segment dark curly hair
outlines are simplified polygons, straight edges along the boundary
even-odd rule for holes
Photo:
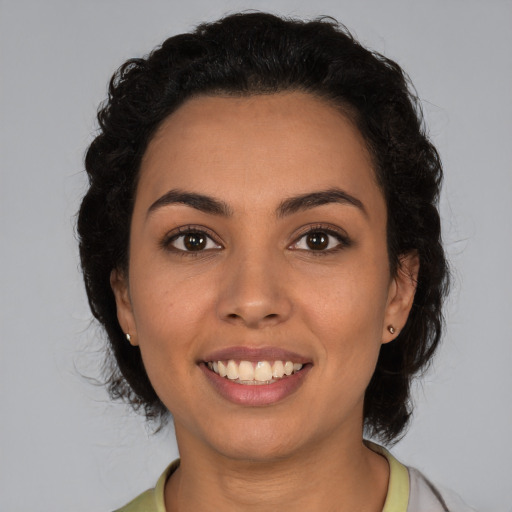
[[[361,46],[346,29],[330,17],[308,22],[281,18],[266,13],[243,13],[228,16],[216,22],[200,25],[192,32],[171,37],[146,57],[129,60],[121,66],[110,81],[108,99],[98,112],[99,132],[86,153],[85,163],[90,185],[79,210],[77,227],[84,280],[92,313],[105,329],[110,343],[106,381],[111,397],[124,399],[136,409],[142,409],[148,419],[164,421],[169,413],[154,391],[144,368],[139,348],[128,344],[117,319],[115,302],[109,279],[112,269],[127,270],[130,224],[141,159],[151,138],[161,123],[185,101],[196,95],[229,95],[244,96],[291,91],[303,91],[324,99],[343,111],[358,127],[373,158],[375,172],[386,201],[388,214],[387,235],[391,272],[400,271],[400,256],[414,250],[419,255],[420,266],[414,303],[406,324],[394,342],[382,345],[375,372],[366,391],[364,405],[365,433],[390,444],[402,434],[411,416],[410,380],[428,365],[439,343],[443,324],[442,303],[448,288],[448,268],[441,242],[440,220],[437,208],[443,169],[438,154],[426,135],[420,106],[407,76],[396,63]]]

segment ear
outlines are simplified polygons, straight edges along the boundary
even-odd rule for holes
[[[382,342],[387,343],[396,338],[406,322],[410,312],[413,303],[417,285],[418,274],[420,265],[419,257],[416,251],[412,251],[400,256],[397,271],[390,284],[386,309],[385,320],[383,327]],[[394,332],[389,332],[392,326]]]
[[[110,279],[110,284],[114,294],[117,308],[117,316],[119,323],[125,334],[129,335],[129,342],[134,346],[138,345],[136,328],[129,291],[128,280],[126,273],[121,271],[118,269],[111,270]]]

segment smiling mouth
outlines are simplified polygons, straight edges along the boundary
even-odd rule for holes
[[[212,372],[235,383],[245,385],[268,385],[286,378],[298,372],[303,368],[303,364],[290,361],[283,361],[279,360],[273,361],[260,361],[256,362],[244,360],[238,361],[232,359],[225,361],[210,361],[205,364]]]

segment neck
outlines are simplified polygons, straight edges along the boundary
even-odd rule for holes
[[[336,439],[310,449],[304,449],[285,458],[269,461],[233,460],[208,450],[198,450],[186,443],[180,448],[181,466],[167,483],[165,497],[167,512],[222,510],[228,512],[259,512],[287,507],[292,510],[335,510],[339,512],[378,512],[382,510],[386,498],[389,475],[389,467],[386,460],[366,447],[360,439]]]

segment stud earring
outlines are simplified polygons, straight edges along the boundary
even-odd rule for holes
[[[129,341],[127,342],[131,342],[131,337],[129,333],[126,333],[126,339]]]
[[[395,333],[395,328],[391,325],[390,324],[387,328],[390,333],[393,334]]]

